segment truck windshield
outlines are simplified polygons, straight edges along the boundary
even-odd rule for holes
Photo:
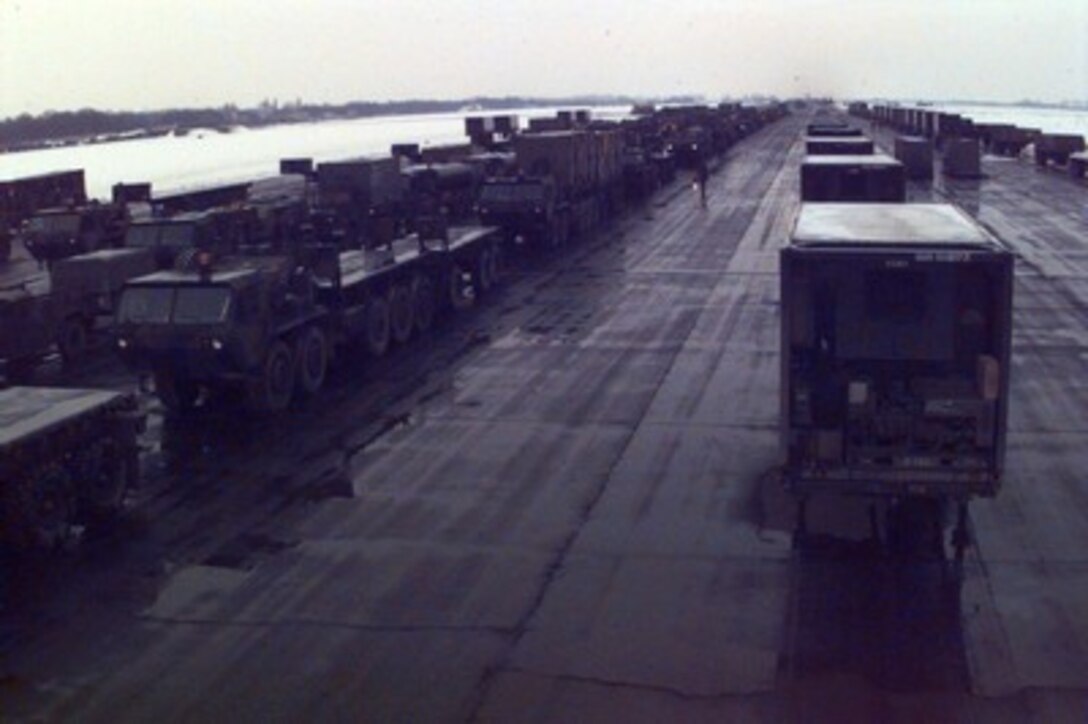
[[[193,227],[189,225],[175,224],[136,224],[129,227],[126,235],[125,246],[131,248],[151,248],[161,246],[179,248],[196,246],[193,242]]]
[[[537,183],[525,182],[527,183],[512,183],[490,184],[484,185],[481,191],[481,203],[538,203],[544,201],[544,187]]]
[[[190,324],[212,324],[225,321],[230,310],[230,289],[223,287],[131,287],[123,293],[118,309],[118,322],[140,324],[165,324],[171,322],[181,325]]]
[[[27,230],[31,232],[48,234],[55,233],[77,233],[80,225],[80,217],[75,214],[64,214],[62,215],[49,215],[33,217],[27,221]]]
[[[225,320],[230,306],[230,296],[229,289],[222,287],[200,287],[196,288],[178,288],[176,295],[172,318],[176,324],[206,324],[220,322]]]
[[[136,323],[164,323],[169,320],[174,290],[168,287],[135,287],[124,290],[119,305],[117,314],[119,322]]]

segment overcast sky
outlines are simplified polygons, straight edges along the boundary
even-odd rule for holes
[[[359,0],[0,0],[0,116],[87,107],[116,110],[236,104],[250,107],[265,98],[319,102],[509,95],[555,96],[595,93],[649,96],[701,93],[712,99],[753,93],[918,99],[1059,100],[1088,98],[1088,0]]]

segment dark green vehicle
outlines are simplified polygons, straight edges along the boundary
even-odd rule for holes
[[[16,287],[0,290],[0,355],[5,377],[10,381],[28,379],[40,362],[58,352],[66,366],[79,365],[92,350],[96,341],[104,336],[112,320],[117,299],[126,280],[154,271],[153,257],[145,250],[131,249],[104,249],[59,260],[51,266],[48,274],[35,277]]]
[[[326,328],[328,312],[315,302],[311,278],[287,256],[236,257],[212,268],[209,256],[202,256],[193,269],[162,271],[130,281],[121,296],[115,322],[116,345],[123,359],[134,369],[152,374],[159,398],[170,411],[185,411],[195,406],[203,393],[215,393],[231,386],[243,389],[252,407],[268,411],[286,408],[297,388],[314,393],[324,382],[329,352]]]

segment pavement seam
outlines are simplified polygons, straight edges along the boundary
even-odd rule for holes
[[[510,663],[520,642],[529,629],[528,625],[543,606],[546,596],[599,502],[608,488],[616,469],[623,460],[626,453],[645,423],[645,414],[651,410],[660,391],[660,382],[664,380],[680,355],[681,349],[672,354],[672,362],[662,374],[654,394],[647,400],[642,415],[632,427],[608,469],[600,478],[600,483],[584,506],[577,522],[565,540],[559,547],[553,560],[544,571],[542,583],[524,615],[519,620],[506,654],[484,669],[472,698],[466,708],[466,722],[478,722],[494,681],[502,672],[511,670]],[[748,228],[755,218],[762,204],[756,204],[749,207],[726,208],[720,219],[714,220],[714,224],[725,224],[746,217],[744,228],[737,238],[728,260],[733,258]],[[780,154],[780,164],[766,184],[769,189],[784,169],[791,146]],[[687,331],[687,337],[691,336],[701,315],[694,315]],[[756,178],[745,179],[746,186],[755,184],[763,174],[756,172]],[[707,292],[706,298],[710,299],[713,289]],[[755,138],[767,135],[761,132]]]

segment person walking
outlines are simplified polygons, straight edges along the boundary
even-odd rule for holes
[[[696,184],[700,199],[700,205],[702,209],[707,209],[707,183],[709,175],[708,166],[705,157],[700,157],[697,163],[696,170]]]

